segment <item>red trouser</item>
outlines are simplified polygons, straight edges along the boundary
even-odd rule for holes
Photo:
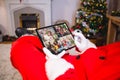
[[[21,74],[23,78],[23,80],[48,80],[46,75],[45,68],[45,56],[42,50],[42,46],[38,38],[39,37],[33,36],[24,36],[20,38],[12,44],[11,53],[11,61],[13,65],[16,69],[18,69]]]

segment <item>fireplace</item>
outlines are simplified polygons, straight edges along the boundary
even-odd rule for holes
[[[24,13],[20,15],[19,19],[20,23],[20,27],[26,28],[27,30],[34,31],[35,29],[40,27],[40,18],[39,14],[36,13],[32,14],[28,13],[30,14],[26,13]]]
[[[26,28],[37,28],[39,25],[36,24],[40,23],[39,16],[39,14],[21,14],[20,17],[20,21],[21,27]]]
[[[11,35],[15,35],[15,29],[18,27],[23,27],[28,29],[29,30],[34,30],[36,28],[42,27],[46,26],[51,25],[51,0],[22,0],[22,3],[19,2],[19,0],[4,0],[6,1],[6,5],[8,13],[7,15],[8,17],[8,23],[9,27],[8,25],[9,34]]]

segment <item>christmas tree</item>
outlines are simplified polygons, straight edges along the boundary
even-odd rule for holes
[[[106,0],[81,0],[81,5],[79,9],[77,10],[75,20],[75,24],[72,28],[74,31],[74,29],[78,29],[79,28],[83,33],[86,37],[91,38],[98,36],[105,36],[107,32],[107,21],[108,21],[106,17],[107,7],[107,5]]]

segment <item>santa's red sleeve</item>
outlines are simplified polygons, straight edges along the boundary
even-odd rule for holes
[[[33,36],[24,36],[18,39],[14,42],[12,43],[11,52],[11,62],[16,69],[20,72],[23,79],[24,80],[48,80],[48,76],[46,74],[45,64],[46,62],[45,55],[42,50],[43,48],[41,43],[39,39],[37,38],[39,37]],[[84,68],[83,70],[80,66],[80,68],[74,68],[76,69],[69,68],[69,69],[65,71],[66,72],[62,74],[57,77],[56,76],[56,80],[77,80],[82,79],[80,80],[85,80],[85,77],[83,71],[84,73]],[[79,61],[79,59],[76,59],[76,56],[66,55],[64,56],[66,56],[65,60],[72,64],[76,66]],[[84,79],[83,77],[84,75]]]
[[[86,77],[86,73],[85,68],[82,62],[81,61],[79,54],[78,56],[66,54],[66,55],[63,56],[64,59],[70,63],[73,64],[74,68],[75,69],[68,69],[64,74],[59,76],[56,80],[86,80],[87,78]]]

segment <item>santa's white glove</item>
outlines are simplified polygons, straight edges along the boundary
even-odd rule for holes
[[[44,47],[43,50],[46,55],[47,59],[46,57],[47,60],[45,64],[46,73],[48,77],[49,80],[54,80],[58,77],[63,74],[69,69],[71,68],[74,69],[74,66],[70,63],[65,60],[66,59],[60,58],[67,52],[63,51],[57,55],[54,55],[54,54],[49,51],[51,50],[48,50],[48,49]]]
[[[75,36],[74,37],[75,44],[78,49],[81,53],[81,54],[85,52],[87,49],[92,48],[97,48],[96,45],[89,40],[85,38],[86,37],[82,34],[81,30],[77,29],[71,33]]]

